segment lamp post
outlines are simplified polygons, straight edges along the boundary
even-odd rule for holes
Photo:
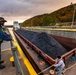
[[[75,12],[76,6],[74,6],[74,11],[72,21],[71,29],[72,27],[73,29],[74,23]]]

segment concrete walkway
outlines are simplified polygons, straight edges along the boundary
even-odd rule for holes
[[[9,51],[2,51],[2,60],[6,61],[2,64],[6,66],[5,69],[0,70],[0,75],[16,75],[15,67],[12,67],[12,63],[9,61],[11,60],[9,60],[12,55],[12,54],[11,50],[7,50]]]
[[[6,61],[2,64],[6,66],[5,69],[0,70],[0,75],[16,75],[16,71],[14,66],[13,68],[11,61],[10,63],[10,57],[12,57],[12,51],[10,49],[6,48],[5,50],[2,49],[2,60]],[[20,63],[20,64],[24,73],[24,75],[29,75],[29,73],[25,65],[24,64],[23,60],[22,59],[22,58],[19,59]],[[5,45],[3,44],[2,43],[2,48],[4,46],[7,45],[7,42]],[[10,45],[10,44],[9,43],[9,45]]]

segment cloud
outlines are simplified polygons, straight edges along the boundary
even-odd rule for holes
[[[63,2],[67,2],[63,0],[61,1],[59,0],[52,1],[52,0],[12,0],[12,1],[11,0],[0,0],[0,13],[4,15],[11,16],[12,15],[12,16],[19,16],[19,15],[22,16],[25,15],[26,16],[26,15],[36,15],[36,14],[42,14],[42,13],[50,13],[58,8],[58,6],[61,6]],[[67,1],[68,2],[68,1]],[[2,3],[2,4],[1,4]],[[60,8],[60,7],[59,8]]]
[[[10,17],[17,18],[23,17],[24,20],[24,16],[26,19],[29,15],[31,17],[39,14],[50,13],[56,10],[68,5],[72,2],[75,3],[76,1],[76,0],[68,0],[70,1],[64,0],[0,0],[0,15],[2,15],[6,17]]]

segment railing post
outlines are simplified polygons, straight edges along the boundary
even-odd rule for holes
[[[20,64],[17,53],[17,48],[14,46],[13,45],[12,41],[11,43],[12,44],[10,45],[14,47],[11,47],[13,55],[14,59],[14,62],[16,70],[16,75],[24,75],[23,71]]]

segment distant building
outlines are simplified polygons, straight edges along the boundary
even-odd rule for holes
[[[13,27],[15,30],[20,29],[20,25],[19,25],[18,21],[14,21],[13,23]]]

